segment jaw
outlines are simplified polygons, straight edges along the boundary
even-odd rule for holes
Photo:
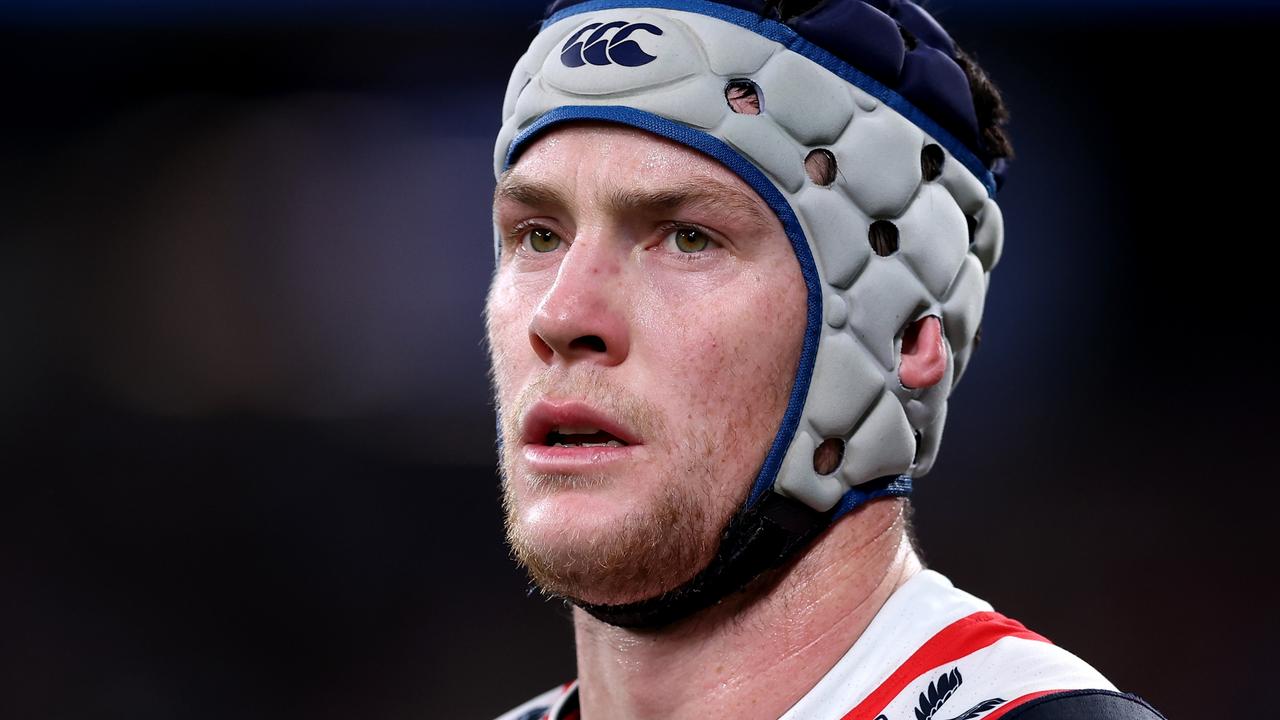
[[[627,603],[658,595],[692,577],[710,559],[716,534],[707,532],[706,510],[698,499],[669,489],[639,497],[632,488],[619,483],[617,479],[578,475],[571,478],[540,478],[541,487],[532,490],[527,479],[510,477],[505,486],[507,538],[513,554],[543,593],[585,603]]]

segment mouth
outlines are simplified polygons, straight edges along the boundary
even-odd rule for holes
[[[589,428],[556,427],[548,432],[542,445],[556,447],[621,447],[628,444],[606,431]]]
[[[525,457],[537,468],[549,471],[566,471],[585,465],[597,466],[605,462],[627,456],[644,442],[628,425],[582,402],[541,400],[531,407],[522,424]]]
[[[561,401],[541,400],[532,406],[523,420],[523,441],[527,444],[573,447],[617,447],[641,444],[640,438],[624,423],[580,401]]]

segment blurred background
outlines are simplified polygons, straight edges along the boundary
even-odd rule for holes
[[[7,718],[488,718],[575,674],[568,611],[529,596],[503,548],[480,312],[491,266],[491,150],[508,71],[531,37],[542,3],[508,0],[442,4],[398,0],[42,1],[0,3],[0,399],[0,716]],[[918,529],[930,565],[1089,661],[1175,718],[1257,716],[1279,671],[1274,529],[1277,363],[1274,357],[1275,123],[1269,113],[1280,12],[1264,2],[934,2],[927,4],[1005,90],[1017,156],[1001,198],[1008,241],[989,294],[982,346],[954,397],[938,466],[917,484]]]

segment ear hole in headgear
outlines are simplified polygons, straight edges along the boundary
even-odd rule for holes
[[[816,149],[807,154],[804,165],[808,176],[815,184],[822,186],[830,185],[836,179],[837,167],[835,156],[828,149]]]
[[[728,82],[725,88],[725,96],[727,104],[735,113],[753,115],[758,115],[761,111],[761,96],[758,86],[752,81],[745,79],[733,79]]]
[[[843,455],[845,444],[843,440],[838,438],[827,438],[814,450],[814,470],[821,475],[831,475],[840,465]]]
[[[884,220],[877,220],[871,224],[868,234],[871,247],[877,255],[884,257],[891,255],[899,249],[899,235],[897,227],[892,222]]]
[[[922,433],[919,429],[914,431],[915,448],[913,452],[913,458],[911,463],[913,466],[917,464],[919,460],[921,446],[922,444]]]
[[[931,143],[923,147],[921,153],[921,165],[923,178],[927,183],[935,180],[940,176],[945,160],[945,154],[939,145]]]
[[[976,219],[970,215],[965,215],[968,229],[969,244],[971,248],[975,242],[975,235],[977,224]]]

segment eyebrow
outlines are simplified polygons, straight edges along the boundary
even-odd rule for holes
[[[777,222],[773,215],[764,211],[760,203],[737,188],[705,175],[697,175],[656,189],[611,187],[604,192],[604,203],[611,212],[667,210],[690,208],[727,209],[731,214],[740,215],[758,225],[768,225]],[[505,199],[536,207],[569,207],[569,196],[556,185],[507,173],[501,177],[495,189],[495,202]]]

